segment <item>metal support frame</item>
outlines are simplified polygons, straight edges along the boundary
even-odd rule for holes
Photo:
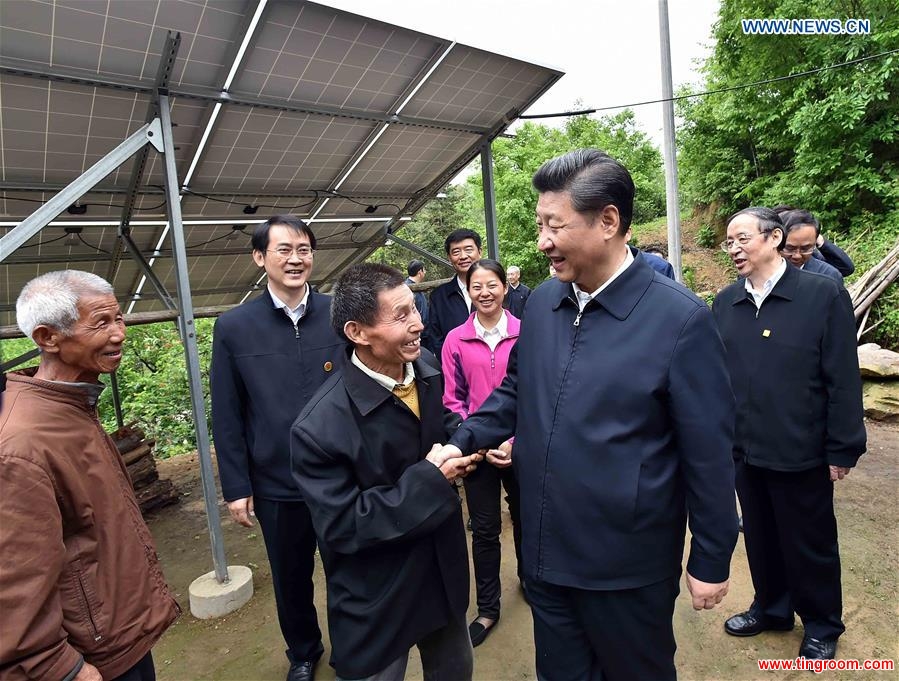
[[[132,215],[139,193],[139,188],[143,178],[149,153],[149,148],[145,146],[136,154],[126,196],[123,206],[118,231],[120,237],[130,234],[130,223]],[[166,87],[176,59],[181,39],[180,33],[174,33],[169,32],[161,56],[155,82],[157,90]],[[120,238],[115,244],[112,251],[106,278],[115,288],[115,281],[122,255],[125,249],[125,243]],[[150,122],[158,116],[157,101],[151,100],[147,109],[146,122]],[[128,249],[134,258],[140,255],[131,243]]]
[[[41,354],[41,349],[36,347],[4,363],[0,364],[0,373],[5,373]]]
[[[452,268],[452,264],[446,259],[436,255],[417,245],[393,233],[389,233],[387,238],[403,247],[436,263],[442,265]]]
[[[150,266],[148,262],[139,248],[134,242],[129,232],[120,232],[119,237],[120,241],[126,246],[132,258],[138,265],[141,270],[156,291],[164,305],[169,309],[176,309],[176,304],[169,293]]]
[[[166,196],[171,238],[175,257],[179,315],[178,321],[185,352],[185,360],[189,382],[206,512],[212,550],[215,575],[220,584],[229,580],[211,458],[211,452],[200,372],[200,366],[188,273],[187,252],[181,216],[179,189],[175,160],[169,100],[168,94],[159,93],[158,100],[164,150]]]
[[[36,234],[47,224],[57,217],[100,181],[112,172],[149,142],[162,153],[162,136],[159,118],[144,125],[80,176],[0,239],[0,263]]]
[[[120,393],[117,378],[117,371],[110,372],[110,384],[112,391],[112,397],[116,421],[119,429],[124,428],[124,423]]]
[[[489,257],[497,261],[500,260],[496,219],[495,194],[491,143],[488,139],[484,144],[481,150],[481,163],[486,233]]]

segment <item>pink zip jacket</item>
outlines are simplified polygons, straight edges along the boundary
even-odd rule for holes
[[[476,312],[472,313],[466,322],[450,331],[445,340],[441,355],[445,386],[443,398],[444,406],[459,415],[464,419],[477,410],[490,394],[502,381],[506,374],[510,353],[519,336],[520,320],[504,310],[507,321],[507,336],[501,340],[493,352],[485,341],[477,336],[474,323]]]

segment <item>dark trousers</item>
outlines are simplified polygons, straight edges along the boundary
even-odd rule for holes
[[[585,590],[526,579],[528,597],[533,613],[537,678],[541,681],[668,681],[676,680],[674,657],[676,647],[672,622],[675,600],[679,592],[679,575],[658,583],[634,589],[610,591]]]
[[[123,674],[110,681],[156,681],[156,677],[155,668],[152,656],[149,651],[137,664]]]
[[[774,471],[738,462],[736,469],[736,486],[743,515],[744,539],[755,595],[752,610],[755,615],[792,620],[794,611],[801,617],[806,635],[822,640],[835,640],[843,633],[841,575],[836,523],[833,504],[833,485],[826,465],[799,472]]]
[[[254,497],[255,513],[262,529],[271,570],[277,611],[281,630],[288,647],[287,655],[292,663],[317,660],[324,652],[314,604],[314,588],[312,579],[316,546],[316,540],[308,508],[304,502],[287,502],[270,500]]]
[[[466,623],[454,620],[426,636],[416,644],[419,650],[423,671],[424,681],[471,681],[473,673],[473,651]],[[407,652],[382,670],[364,679],[355,681],[404,681],[409,656]],[[338,676],[338,681],[348,681]]]
[[[521,562],[521,531],[519,519],[519,486],[512,467],[499,468],[485,462],[464,479],[467,505],[471,520],[472,538],[472,552],[477,598],[478,616],[496,620],[499,616],[501,591],[500,576],[501,546],[500,537],[502,527],[501,506],[501,494],[504,487],[513,525],[513,536],[519,575]]]

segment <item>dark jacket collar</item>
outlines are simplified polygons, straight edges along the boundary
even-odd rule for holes
[[[348,394],[362,415],[366,416],[388,399],[392,398],[392,393],[376,382],[352,363],[350,357],[353,350],[351,345],[347,350],[348,356],[343,371],[344,382]],[[440,375],[440,371],[419,358],[413,362],[413,367],[416,381],[428,384],[430,379]]]
[[[787,261],[786,268],[780,279],[772,290],[769,296],[777,297],[787,300],[793,300],[800,277],[800,270]],[[746,278],[742,277],[738,280],[736,293],[732,302],[732,306],[744,302],[754,303],[752,296],[745,288]]]
[[[655,276],[654,270],[647,264],[643,258],[636,258],[625,271],[589,303],[586,308],[596,305],[600,305],[616,318],[622,321],[628,317],[644,294]],[[557,289],[554,293],[557,299],[552,309],[556,310],[567,300],[577,307],[577,301],[571,284],[556,280]]]

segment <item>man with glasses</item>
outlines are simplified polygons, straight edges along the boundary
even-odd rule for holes
[[[820,234],[820,226],[818,221],[810,212],[798,209],[783,212],[779,214],[785,230],[786,238],[782,251],[783,255],[788,262],[804,271],[818,273],[829,277],[843,287],[843,277],[836,268],[823,260],[813,257],[816,247],[816,242]]]
[[[215,324],[211,372],[212,421],[222,492],[234,521],[251,528],[254,516],[259,518],[269,559],[279,621],[290,662],[288,681],[312,680],[314,668],[324,649],[313,600],[313,573],[316,542],[308,508],[290,475],[290,426],[318,387],[344,363],[343,343],[330,326],[330,297],[312,291],[310,285],[316,239],[309,226],[294,216],[280,214],[257,226],[252,237],[252,258],[269,279],[263,294],[223,314]]]
[[[452,329],[464,323],[468,318],[472,310],[471,301],[467,290],[466,279],[469,266],[481,258],[481,236],[469,229],[457,229],[449,234],[445,241],[445,251],[456,273],[453,278],[433,291],[430,297],[429,318],[424,335],[425,344],[439,360],[446,336]]]
[[[753,636],[766,631],[790,631],[794,625],[794,612],[799,614],[805,629],[798,655],[811,659],[834,659],[837,638],[843,633],[840,564],[833,501],[833,483],[844,478],[864,452],[866,444],[853,312],[845,290],[827,277],[813,275],[787,265],[780,252],[786,231],[777,213],[768,208],[752,207],[739,212],[730,219],[724,246],[742,278],[717,294],[712,310],[725,346],[737,406],[734,448],[737,493],[742,507],[746,551],[756,596],[748,610],[726,620],[725,631],[732,636]]]

